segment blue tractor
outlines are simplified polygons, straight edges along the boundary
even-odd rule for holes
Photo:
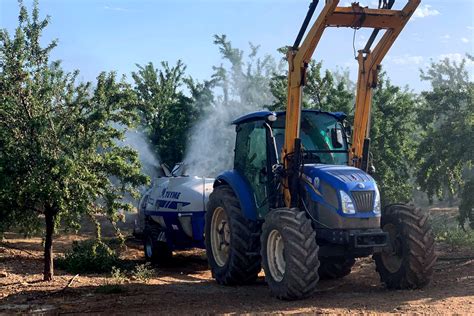
[[[357,3],[349,7],[337,7],[339,0],[328,0],[300,48],[300,43],[317,3],[313,2],[295,43],[288,51],[289,72],[287,109],[283,112],[260,111],[235,119],[236,135],[233,170],[223,172],[216,179],[208,201],[205,222],[205,242],[209,264],[214,278],[221,284],[247,284],[255,281],[262,267],[272,294],[281,299],[299,299],[312,295],[320,278],[338,278],[349,274],[356,258],[373,255],[378,273],[388,288],[419,288],[429,283],[435,262],[434,241],[426,214],[415,208],[403,205],[388,205],[382,209],[379,190],[371,175],[369,126],[370,122],[371,91],[376,86],[379,63],[418,5],[420,0],[410,0],[402,10],[391,10],[394,1],[381,1],[378,9],[361,8]],[[375,28],[364,50],[359,51],[359,75],[353,131],[347,126],[344,114],[300,109],[307,64],[326,26],[354,26]],[[387,30],[373,51],[369,50],[381,28]]]
[[[298,183],[299,201],[296,207],[286,208],[280,188],[284,171],[279,154],[283,145],[285,129],[285,112],[262,111],[249,114],[235,120],[236,134],[234,169],[224,172],[217,177],[207,205],[205,236],[207,254],[212,273],[218,283],[227,285],[248,284],[254,282],[263,265],[267,281],[274,295],[283,299],[298,299],[310,295],[315,289],[319,278],[340,278],[350,273],[356,257],[374,256],[379,274],[389,288],[414,288],[424,286],[430,278],[434,261],[434,242],[425,214],[413,208],[401,205],[392,205],[385,208],[383,219],[377,184],[369,174],[357,168],[348,166],[349,139],[343,113],[334,113],[311,110],[302,110],[301,121],[302,165]]]

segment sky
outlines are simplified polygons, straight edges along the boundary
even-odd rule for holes
[[[218,49],[213,43],[213,34],[226,34],[234,46],[248,52],[249,42],[260,46],[260,55],[269,54],[280,60],[277,48],[292,44],[306,14],[310,0],[129,0],[40,0],[40,15],[51,15],[51,22],[44,33],[43,44],[57,37],[59,44],[52,54],[52,58],[62,60],[64,68],[69,71],[80,69],[80,80],[93,80],[102,71],[113,70],[129,76],[130,72],[136,70],[136,64],[144,64],[151,61],[157,66],[161,60],[173,64],[180,58],[187,66],[187,74],[199,80],[206,80],[213,74],[212,66],[222,62]],[[429,63],[447,57],[458,61],[467,53],[474,54],[474,0],[424,0],[399,37],[382,63],[383,68],[395,84],[402,86],[407,85],[416,92],[429,88],[428,83],[420,81],[419,69],[428,67]],[[357,74],[357,63],[353,57],[353,29],[327,29],[313,57],[317,61],[322,60],[326,69],[348,69],[354,81]],[[5,28],[12,34],[17,25],[18,5],[17,0],[0,0],[0,28]],[[357,30],[355,37],[356,49],[363,47],[370,33],[365,30]],[[361,5],[374,7],[375,0],[359,0]],[[471,78],[474,78],[474,62],[468,65]],[[397,0],[394,8],[401,8],[407,1]],[[324,0],[320,0],[315,17],[323,6]],[[351,1],[341,0],[340,5],[348,6]],[[25,4],[31,8],[32,0],[25,0]]]

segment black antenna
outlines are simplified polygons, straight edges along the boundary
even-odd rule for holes
[[[295,41],[292,48],[293,50],[297,50],[304,35],[306,31],[308,25],[311,19],[318,4],[319,0],[313,0],[310,5],[306,16]]]

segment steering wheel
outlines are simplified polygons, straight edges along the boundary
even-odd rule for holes
[[[311,160],[311,162],[317,163],[321,163],[321,158],[316,153],[309,151],[303,151],[302,155],[304,160]]]

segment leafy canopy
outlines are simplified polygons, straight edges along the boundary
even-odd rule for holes
[[[16,225],[27,234],[40,227],[39,214],[43,214],[47,220],[47,245],[52,232],[48,219],[52,219],[56,227],[63,221],[69,226],[78,227],[80,218],[85,215],[105,214],[112,220],[118,220],[118,210],[131,210],[132,206],[122,199],[127,195],[137,196],[136,187],[147,182],[147,178],[141,174],[137,152],[130,148],[117,146],[117,141],[123,138],[125,129],[134,125],[138,117],[134,109],[137,104],[136,95],[124,79],[118,81],[114,73],[100,73],[95,84],[77,82],[78,71],[67,73],[62,69],[59,61],[49,62],[50,51],[56,46],[55,40],[43,48],[40,42],[41,34],[50,22],[48,18],[40,20],[36,1],[30,17],[25,6],[20,2],[19,24],[12,38],[5,29],[0,32],[0,209],[3,214],[0,229],[4,230]]]
[[[202,114],[206,107],[212,103],[213,99],[212,88],[214,84],[213,80],[201,82],[185,77],[186,66],[179,60],[175,66],[171,66],[166,62],[161,62],[161,69],[156,68],[151,61],[144,66],[137,65],[138,71],[131,73],[135,83],[135,91],[139,100],[139,108],[142,115],[142,124],[156,153],[162,161],[171,166],[183,160],[188,134],[193,124]],[[186,95],[180,88],[188,87],[191,96]]]
[[[352,84],[348,78],[348,74],[335,71],[325,70],[323,73],[322,66],[322,62],[317,62],[313,60],[308,65],[306,77],[306,84],[303,89],[303,108],[308,109],[318,109],[324,111],[340,111],[345,113],[351,115],[353,108],[354,98],[352,90]],[[270,83],[271,91],[276,100],[270,107],[271,110],[284,110],[287,105],[287,71],[283,74],[274,74]]]
[[[439,62],[432,62],[427,71],[421,71],[421,79],[430,82],[432,90],[422,92],[423,103],[419,117],[419,121],[423,129],[422,140],[417,152],[417,157],[420,163],[417,175],[417,181],[423,191],[427,192],[430,197],[435,196],[442,197],[445,193],[454,194],[463,183],[463,168],[471,168],[474,157],[474,96],[474,83],[470,80],[466,64],[468,60],[474,60],[472,56],[468,56],[460,63],[446,59]]]
[[[411,200],[413,195],[413,184],[412,175],[414,171],[414,157],[418,143],[417,135],[419,128],[416,122],[416,113],[418,104],[416,95],[407,90],[393,85],[387,77],[385,72],[380,77],[378,86],[374,91],[371,115],[371,126],[370,130],[371,150],[376,171],[373,175],[378,185],[381,195],[382,205],[394,203],[405,203]]]

